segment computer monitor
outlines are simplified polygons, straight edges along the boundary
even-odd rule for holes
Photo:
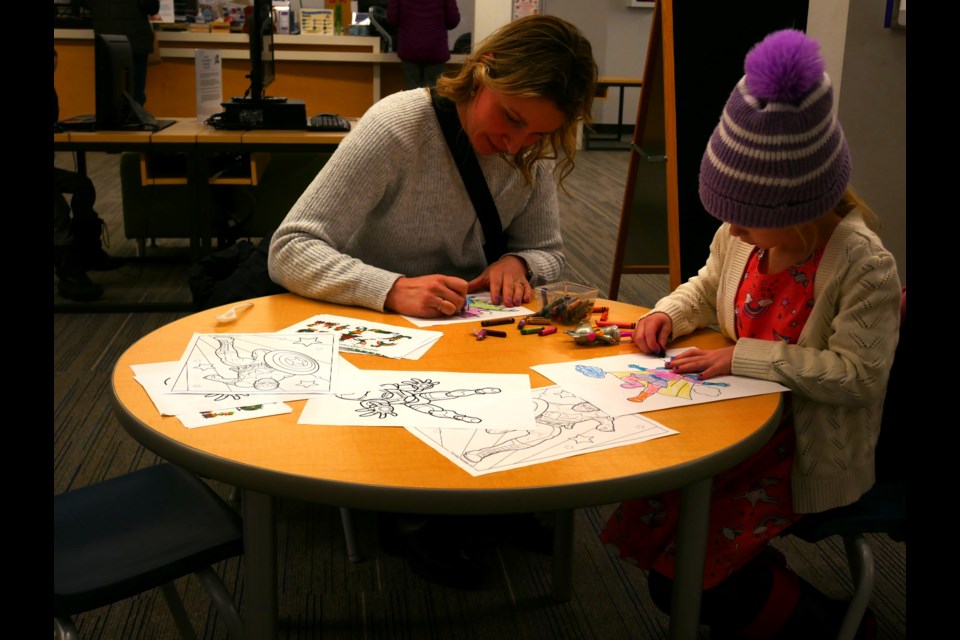
[[[133,98],[134,87],[133,80],[133,59],[131,47],[128,39],[125,35],[111,34],[97,34],[95,40],[95,94],[96,130],[156,130],[159,126],[157,120]]]
[[[251,23],[249,27],[249,48],[251,63],[249,98],[254,101],[262,101],[265,96],[265,90],[275,79],[275,70],[273,40],[274,26],[272,15],[272,0],[255,0],[250,17]]]

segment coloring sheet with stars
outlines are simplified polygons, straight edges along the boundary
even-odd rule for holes
[[[331,333],[291,334],[273,333],[225,334],[194,334],[184,354],[179,362],[180,368],[172,387],[173,392],[199,394],[240,392],[249,394],[296,395],[330,393],[337,389],[337,372],[340,361],[337,336]]]
[[[471,475],[477,476],[565,458],[676,434],[675,430],[637,414],[613,417],[573,393],[557,386],[532,389],[536,429],[518,429],[501,426],[470,430],[423,426],[406,428],[410,432]]]

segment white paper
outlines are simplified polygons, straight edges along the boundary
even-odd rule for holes
[[[407,425],[442,426],[450,428],[479,429],[491,427],[515,429],[535,429],[534,404],[531,400],[529,376],[525,374],[494,374],[424,371],[382,371],[364,370],[373,384],[367,388],[309,399],[298,419],[301,424],[399,427]]]
[[[336,335],[339,352],[375,355],[397,359],[418,359],[444,335],[440,331],[426,331],[328,314],[319,314],[281,330],[281,333],[324,334]]]
[[[336,336],[329,333],[312,333],[307,335],[272,333],[225,333],[221,334],[194,334],[184,354],[179,361],[180,369],[172,385],[173,392],[203,394],[221,392],[241,392],[253,395],[266,394],[287,394],[298,395],[331,392],[337,389],[337,372],[341,359],[338,353]]]
[[[489,291],[468,296],[465,311],[455,315],[428,319],[409,316],[402,316],[407,320],[419,327],[435,326],[513,317],[521,317],[533,315],[537,311],[523,306],[513,307],[505,307],[501,305],[496,305],[491,302]]]
[[[533,366],[532,368],[564,388],[576,390],[579,395],[609,414],[617,416],[748,396],[786,391],[786,387],[777,383],[739,376],[721,376],[704,381],[698,380],[695,375],[676,374],[664,368],[664,359],[638,353],[630,355],[618,355],[587,360]],[[675,355],[687,349],[670,350],[667,355]]]
[[[271,403],[267,404],[260,404],[221,410],[209,411],[176,416],[186,428],[195,428],[225,423],[291,413],[293,408],[283,403]]]
[[[203,123],[212,115],[222,111],[223,94],[222,81],[222,58],[220,50],[206,49],[195,49],[195,71],[196,93],[197,121]]]
[[[466,430],[429,427],[406,427],[410,432],[465,471],[475,476],[517,468],[626,445],[634,444],[678,433],[676,431],[638,414],[613,417],[572,393],[558,386],[533,389],[536,418],[539,429],[534,431],[503,429]]]

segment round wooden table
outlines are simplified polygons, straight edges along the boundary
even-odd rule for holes
[[[273,498],[277,496],[363,510],[455,514],[484,514],[541,511],[557,511],[552,593],[556,600],[570,599],[573,510],[680,488],[682,497],[671,628],[672,638],[696,638],[712,476],[733,466],[760,448],[777,428],[781,409],[781,394],[775,393],[646,413],[648,417],[680,432],[676,435],[516,469],[473,477],[404,429],[348,426],[308,426],[296,424],[305,400],[291,402],[293,413],[187,430],[176,417],[162,416],[136,379],[130,365],[179,360],[194,333],[254,333],[278,331],[320,313],[403,326],[412,326],[399,315],[323,303],[289,294],[253,299],[253,306],[232,323],[220,324],[214,318],[232,305],[200,312],[166,325],[139,340],[120,357],[113,372],[113,396],[116,415],[127,432],[149,450],[204,477],[236,485],[244,491],[245,553],[245,620],[251,638],[275,638],[277,622],[276,534]],[[532,388],[554,384],[530,366],[637,352],[628,338],[619,345],[583,347],[561,331],[551,336],[523,335],[508,326],[508,338],[477,341],[473,333],[479,322],[427,327],[445,333],[418,361],[345,353],[341,356],[363,370],[456,371],[529,374]],[[633,322],[645,309],[614,301],[597,300],[596,304],[610,307],[609,320]],[[728,343],[718,332],[701,331],[670,345],[712,347]]]

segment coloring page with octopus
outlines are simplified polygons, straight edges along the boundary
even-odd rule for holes
[[[562,387],[573,390],[583,398],[613,416],[618,416],[749,396],[786,391],[787,388],[777,383],[739,376],[720,376],[701,381],[696,375],[674,373],[664,366],[664,358],[638,354],[620,355],[571,362],[537,365],[532,368]],[[667,356],[675,356],[687,349],[668,350]]]
[[[302,424],[400,427],[412,425],[439,426],[460,429],[480,429],[494,426],[502,428],[537,429],[530,398],[529,375],[424,371],[363,370],[363,375],[370,384],[365,387],[354,387],[349,391],[312,398],[306,403],[298,421]]]

